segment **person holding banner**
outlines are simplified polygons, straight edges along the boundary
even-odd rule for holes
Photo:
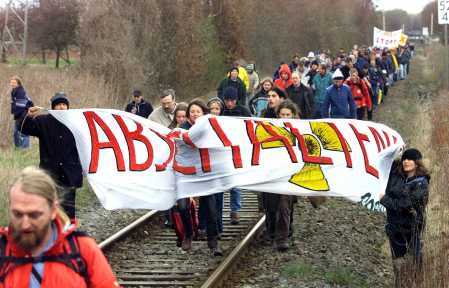
[[[75,205],[76,189],[82,187],[83,181],[82,169],[75,140],[70,130],[52,115],[43,113],[43,108],[34,106],[26,110],[21,116],[20,121],[22,133],[39,138],[40,161],[39,166],[49,172],[58,184],[58,189],[62,200],[61,205],[64,210],[71,219],[75,219]],[[63,92],[57,92],[51,99],[51,109],[56,110],[68,110],[70,103],[67,95]]]
[[[227,87],[223,93],[224,104],[223,116],[242,117],[251,117],[250,111],[245,107],[239,104],[238,103],[238,90],[233,87]],[[240,220],[239,216],[239,212],[241,208],[241,190],[237,188],[231,188],[230,193],[231,224],[235,225],[239,224]]]
[[[275,248],[279,251],[283,252],[289,249],[288,236],[292,235],[293,207],[294,201],[296,197],[291,195],[287,195],[270,193],[263,193],[264,204],[266,215],[266,236],[269,241],[274,241]],[[278,107],[276,108],[277,118],[282,118],[286,119],[299,118],[298,113],[298,108],[295,103],[288,99],[287,100],[280,102]]]
[[[408,254],[412,255],[416,265],[419,267],[422,261],[421,248],[421,237],[425,224],[425,212],[429,194],[428,187],[430,179],[429,173],[422,161],[422,155],[419,150],[413,148],[405,150],[400,160],[393,163],[385,193],[381,198],[380,203],[386,208],[387,216],[386,233],[389,239],[394,268],[396,272],[400,273],[400,269],[405,255]]]
[[[199,199],[200,210],[202,210],[201,216],[205,218],[206,226],[207,242],[213,256],[223,256],[222,252],[218,246],[218,234],[217,215],[215,194],[212,195],[200,196]],[[193,225],[190,210],[190,201],[194,201],[189,198],[178,199],[178,208],[180,212],[185,231],[185,237],[182,243],[182,249],[186,251],[191,249],[193,233]],[[198,118],[204,115],[208,114],[209,110],[202,100],[198,99],[194,99],[189,103],[186,116],[188,120],[179,127],[188,130],[193,126]]]

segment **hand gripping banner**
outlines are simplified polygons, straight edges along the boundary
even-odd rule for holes
[[[54,116],[71,130],[75,137],[82,165],[88,181],[106,209],[131,208],[166,209],[172,206],[177,198],[206,195],[224,191],[236,187],[255,191],[307,196],[339,196],[358,202],[372,210],[380,210],[379,193],[384,192],[392,163],[404,145],[402,138],[397,132],[384,125],[366,121],[339,119],[304,120],[288,119],[236,118],[206,116],[199,118],[196,123],[189,131],[181,130],[172,131],[149,120],[125,112],[113,110],[91,109],[87,110],[50,111]]]

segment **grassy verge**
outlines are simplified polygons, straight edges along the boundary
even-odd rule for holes
[[[296,261],[294,262],[286,263],[281,269],[281,277],[287,278],[291,280],[296,279],[304,281],[312,282],[324,278],[325,283],[335,286],[342,287],[368,287],[366,282],[361,275],[354,273],[350,268],[343,266],[336,267],[332,267],[325,271],[315,267],[311,264],[303,261]]]
[[[8,221],[7,196],[8,189],[15,176],[19,173],[20,170],[27,166],[34,165],[38,165],[38,155],[39,155],[37,143],[32,143],[31,149],[22,150],[18,150],[14,148],[5,149],[1,151],[0,156],[0,226],[6,225]]]

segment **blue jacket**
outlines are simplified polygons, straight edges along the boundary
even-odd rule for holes
[[[326,92],[325,99],[322,106],[322,118],[329,118],[329,107],[330,109],[330,118],[356,118],[356,107],[350,88],[344,84],[338,88],[334,85],[327,88]]]
[[[23,86],[19,86],[11,90],[11,112],[14,116],[14,120],[16,120],[20,118],[24,112],[26,112],[28,108],[33,106],[33,103],[29,97],[28,97],[26,92]]]

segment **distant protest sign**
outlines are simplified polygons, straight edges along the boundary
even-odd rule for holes
[[[94,191],[106,209],[131,208],[166,209],[172,206],[178,198],[206,195],[224,191],[233,187],[257,191],[305,196],[315,195],[324,196],[341,196],[362,204],[372,210],[380,210],[379,194],[385,190],[392,162],[404,144],[400,134],[385,125],[366,121],[335,119],[307,120],[215,117],[207,116],[199,118],[194,126],[188,131],[183,130],[171,131],[149,120],[121,111],[97,109],[84,110],[50,111],[54,116],[71,130],[75,137],[84,172]]]
[[[373,45],[374,47],[383,48],[396,48],[401,42],[401,35],[403,35],[402,30],[390,31],[385,31],[374,27],[373,40]]]

